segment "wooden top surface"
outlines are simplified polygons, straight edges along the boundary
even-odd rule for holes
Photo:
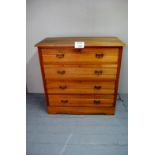
[[[85,47],[100,47],[104,46],[102,47],[121,46],[125,46],[125,43],[124,43],[116,37],[58,37],[56,38],[46,38],[35,45],[37,47],[74,47],[75,41],[80,41],[78,42],[82,41],[85,42]]]

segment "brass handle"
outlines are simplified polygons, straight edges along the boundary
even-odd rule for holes
[[[96,53],[96,58],[103,58],[104,54],[102,53]]]
[[[68,100],[61,100],[61,103],[68,103]]]
[[[100,104],[102,102],[99,100],[94,100],[94,104]]]
[[[66,71],[64,70],[58,70],[57,73],[62,75],[66,73]]]
[[[55,57],[60,58],[64,58],[64,54],[62,53],[60,53],[55,55],[57,56]]]
[[[104,72],[101,70],[96,70],[93,72],[97,75],[100,75]]]
[[[101,89],[101,86],[94,86],[94,89]]]
[[[59,86],[60,89],[66,89],[68,87],[65,85],[63,86]]]

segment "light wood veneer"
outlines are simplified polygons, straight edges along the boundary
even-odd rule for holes
[[[44,87],[48,110],[49,114],[63,113],[72,114],[115,114],[116,99],[117,95],[119,78],[121,62],[122,54],[122,49],[125,44],[116,37],[64,37],[62,38],[47,38],[36,44],[38,48],[39,57],[42,75]],[[75,41],[81,41],[85,42],[85,48],[74,48]]]

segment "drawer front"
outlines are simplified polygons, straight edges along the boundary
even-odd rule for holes
[[[47,79],[46,83],[47,87],[47,92],[50,94],[112,94],[114,93],[115,83],[114,81],[106,82],[96,82],[80,81],[69,82],[67,81],[56,81],[54,82],[49,80],[49,82]]]
[[[42,49],[43,62],[46,63],[75,63],[84,64],[101,63],[117,63],[118,59],[118,55],[119,49],[117,48],[86,48],[82,49]]]
[[[65,80],[70,79],[81,79],[85,80],[92,79],[111,79],[115,80],[116,78],[117,69],[117,65],[113,65],[109,64],[109,65],[98,66],[92,65],[83,65],[85,66],[80,65],[76,66],[78,65],[44,65],[45,75],[45,79],[55,79],[53,80],[61,79]]]
[[[48,106],[48,113],[51,114],[103,114],[114,115],[115,111],[115,107],[72,107],[74,106],[70,107],[61,106],[63,107],[57,106]]]
[[[49,101],[49,105],[52,106],[78,106],[83,107],[85,106],[88,107],[86,106],[90,107],[88,106],[95,107],[112,107],[114,104],[114,95],[90,95],[92,96],[86,95],[48,95]]]

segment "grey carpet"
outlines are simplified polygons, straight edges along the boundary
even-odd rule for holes
[[[65,115],[61,114],[53,115],[49,115],[47,114],[44,96],[43,94],[27,94],[27,143],[27,155],[127,155],[128,153],[128,96],[125,94],[120,94],[123,101],[117,100],[116,114],[114,116],[108,115]]]

